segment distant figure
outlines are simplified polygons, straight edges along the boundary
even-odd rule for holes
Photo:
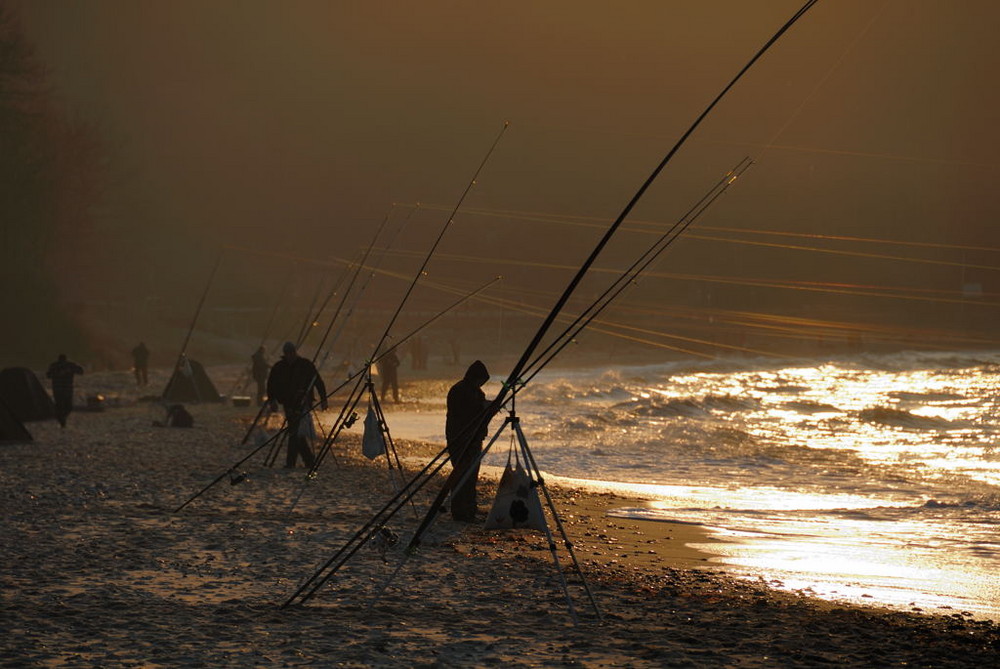
[[[418,335],[413,337],[410,344],[411,366],[412,370],[425,370],[427,367],[427,349],[425,339]]]
[[[144,387],[148,385],[148,365],[150,353],[144,342],[140,341],[138,345],[132,349],[133,365],[133,369],[136,380],[137,387]]]
[[[381,383],[380,398],[384,403],[387,391],[391,387],[394,402],[399,403],[398,372],[400,361],[394,349],[390,349],[384,356],[379,359],[378,364],[379,373],[382,379]]]
[[[263,404],[266,393],[266,386],[270,367],[267,361],[265,348],[262,346],[251,356],[252,366],[251,372],[257,387],[256,397],[258,406]]]
[[[327,410],[326,388],[314,365],[310,360],[298,356],[295,345],[291,342],[284,342],[282,358],[273,365],[267,380],[267,391],[268,399],[275,411],[279,402],[283,408],[287,424],[288,445],[285,468],[291,468],[295,466],[298,454],[302,456],[304,464],[311,469],[315,462],[313,454],[306,437],[300,434],[300,424],[305,420],[311,421],[310,411],[315,401],[314,390],[318,391],[322,410]]]
[[[446,434],[447,446],[453,469],[448,483],[453,486],[451,498],[451,513],[454,520],[473,523],[477,507],[476,490],[483,441],[487,434],[489,419],[483,416],[490,404],[481,388],[490,378],[487,367],[478,359],[469,366],[463,379],[452,386],[447,396]]]
[[[74,375],[83,374],[84,370],[77,364],[67,360],[66,354],[60,354],[57,360],[49,366],[46,376],[51,380],[55,409],[55,415],[61,427],[65,428],[67,419],[72,410],[73,403]]]

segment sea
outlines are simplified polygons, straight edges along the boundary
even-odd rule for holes
[[[515,407],[532,454],[547,479],[636,494],[649,501],[615,508],[612,515],[657,521],[701,524],[716,541],[699,546],[715,564],[738,576],[827,600],[1000,621],[1000,351],[882,353],[823,360],[735,359],[587,369],[545,369],[517,395]],[[444,443],[442,412],[394,412],[390,406],[386,416],[392,436]],[[500,435],[483,462],[500,468],[507,461],[510,438]],[[500,387],[493,379],[484,389],[490,398]]]

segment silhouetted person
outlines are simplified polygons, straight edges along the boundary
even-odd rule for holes
[[[148,365],[150,353],[144,342],[140,342],[137,346],[132,349],[133,365],[133,370],[138,388],[148,385]]]
[[[382,380],[381,383],[380,398],[384,403],[387,391],[391,386],[394,402],[399,402],[398,375],[398,369],[400,361],[394,350],[390,349],[378,362],[378,369]]]
[[[266,392],[266,386],[270,367],[267,361],[265,348],[262,345],[251,357],[252,365],[251,372],[257,388],[256,398],[258,406],[262,404],[264,400]]]
[[[295,345],[291,342],[284,342],[282,358],[272,366],[267,382],[268,400],[275,410],[278,403],[282,404],[287,424],[288,446],[285,467],[290,468],[295,466],[298,454],[302,456],[304,464],[311,469],[314,464],[314,457],[307,439],[300,434],[300,426],[303,420],[312,420],[309,412],[315,401],[314,390],[319,393],[320,405],[323,410],[327,409],[326,388],[315,367],[310,360],[298,356]]]
[[[73,403],[74,375],[83,374],[84,370],[77,364],[67,360],[66,354],[60,354],[57,360],[49,366],[46,376],[51,380],[55,409],[56,418],[61,426],[65,428],[67,419],[72,410]]]
[[[452,386],[447,395],[446,431],[447,447],[453,470],[448,482],[453,486],[451,500],[451,514],[456,521],[470,522],[474,520],[477,506],[476,489],[483,441],[487,435],[489,419],[484,417],[489,405],[481,388],[490,378],[487,367],[478,359],[469,366],[463,379]]]

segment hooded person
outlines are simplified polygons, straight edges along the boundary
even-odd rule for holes
[[[485,418],[485,413],[490,405],[481,387],[491,378],[487,369],[482,361],[477,360],[468,367],[463,379],[453,385],[447,395],[446,433],[447,447],[453,470],[451,478],[455,485],[451,497],[451,511],[453,519],[464,522],[473,522],[477,508],[476,488],[483,442],[487,434],[490,416]]]
[[[300,422],[307,420],[311,421],[310,410],[315,403],[316,391],[319,395],[321,409],[327,410],[326,387],[314,364],[308,359],[298,356],[295,345],[291,342],[284,342],[282,358],[271,367],[267,382],[268,400],[274,410],[280,402],[284,411],[287,425],[288,445],[285,468],[294,468],[298,455],[302,457],[304,464],[311,469],[315,461],[307,439],[300,431]]]

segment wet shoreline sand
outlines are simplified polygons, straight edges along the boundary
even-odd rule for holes
[[[306,483],[303,470],[264,469],[255,458],[245,464],[250,480],[231,486],[226,478],[178,514],[175,508],[250,450],[237,444],[253,411],[224,405],[195,405],[196,426],[189,430],[151,427],[159,409],[143,402],[92,413],[74,412],[65,431],[50,423],[29,423],[35,443],[0,446],[4,562],[1,659],[6,665],[335,666],[546,666],[572,664],[580,666],[984,666],[995,660],[1000,644],[998,628],[957,613],[934,616],[837,605],[731,578],[686,543],[705,543],[706,533],[696,526],[607,517],[606,509],[636,502],[613,495],[548,485],[602,617],[599,621],[578,578],[567,570],[568,588],[580,622],[574,625],[544,536],[534,531],[489,531],[441,519],[376,602],[372,597],[399,563],[399,546],[382,555],[366,546],[306,606],[279,608],[298,583],[332,555],[394,492],[383,461],[370,462],[358,454],[358,427],[337,444],[337,459]],[[437,486],[410,511],[388,523],[404,537]],[[420,459],[437,451],[433,445],[396,442],[401,456]],[[483,512],[491,499],[487,482],[479,501]]]

